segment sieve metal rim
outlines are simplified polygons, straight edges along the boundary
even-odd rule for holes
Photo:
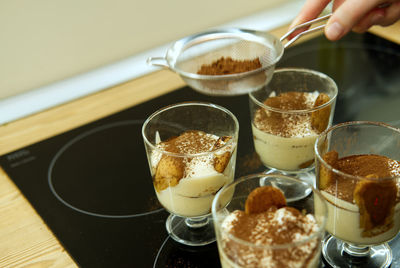
[[[266,32],[241,28],[220,28],[188,36],[177,41],[168,49],[164,58],[168,68],[169,68],[180,75],[186,78],[201,80],[235,80],[262,72],[276,65],[283,55],[284,51],[284,48],[280,40],[276,37]],[[229,38],[235,38],[258,43],[278,53],[276,57],[268,64],[257,69],[241,73],[221,75],[203,75],[183,71],[175,66],[177,59],[182,51],[197,44],[213,40],[221,39],[226,39]],[[274,48],[278,45],[278,49]]]

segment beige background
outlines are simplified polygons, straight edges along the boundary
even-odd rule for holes
[[[63,79],[67,78],[161,45],[180,38],[186,35],[273,7],[290,0],[203,0],[199,1],[181,0],[61,0],[0,0],[0,31],[1,35],[0,50],[0,99],[20,93]]]

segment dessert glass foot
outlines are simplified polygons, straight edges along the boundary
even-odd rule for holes
[[[191,246],[203,246],[211,243],[216,241],[212,217],[208,216],[204,217],[191,218],[181,217],[176,215],[170,214],[166,222],[166,228],[170,236],[176,241],[183,244]]]
[[[338,239],[333,236],[329,235],[323,241],[322,254],[327,263],[333,267],[344,267],[342,268],[351,267],[358,267],[385,268],[390,266],[392,261],[392,253],[391,249],[387,243],[382,244],[373,246],[363,246],[359,247],[342,241]]]

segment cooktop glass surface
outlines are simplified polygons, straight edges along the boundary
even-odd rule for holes
[[[0,164],[45,222],[78,265],[84,267],[220,267],[216,244],[200,247],[189,247],[180,245],[169,238],[165,228],[165,221],[168,215],[158,202],[154,192],[141,134],[142,123],[149,115],[163,106],[184,101],[206,101],[225,106],[237,116],[240,127],[236,177],[264,170],[254,151],[249,114],[248,96],[224,97],[212,97],[199,94],[187,86],[149,101],[0,157]],[[321,71],[332,77],[338,83],[339,93],[333,123],[356,120],[383,121],[400,127],[400,46],[369,34],[350,34],[339,42],[329,42],[322,36],[287,49],[277,67],[303,67]],[[390,243],[395,257],[391,267],[400,267],[400,240],[399,235]]]

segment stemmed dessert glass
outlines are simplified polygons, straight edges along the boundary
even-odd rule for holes
[[[325,233],[325,227],[327,216],[327,208],[322,196],[317,189],[304,182],[292,177],[280,174],[267,174],[260,173],[244,176],[225,186],[218,193],[214,199],[212,206],[212,210],[221,264],[223,268],[260,267],[319,267],[321,252],[321,240]],[[308,197],[300,201],[294,202],[287,200],[286,207],[295,208],[303,219],[299,219],[287,214],[280,209],[276,211],[270,222],[265,225],[265,220],[246,219],[246,201],[250,193],[261,186],[272,186],[283,183],[289,183],[309,189],[311,193]],[[237,225],[240,219],[244,219],[245,225]],[[292,193],[283,190],[284,197]],[[269,211],[260,213],[272,213]]]
[[[387,242],[396,236],[400,228],[400,130],[380,122],[357,121],[338,124],[323,132],[317,139],[315,144],[317,185],[328,205],[328,217],[326,230],[331,234],[324,239],[322,252],[326,261],[333,267],[389,267],[392,261],[392,252]]]
[[[333,115],[338,91],[336,83],[331,78],[324,74],[313,70],[298,68],[282,68],[275,71],[269,84],[263,88],[249,94],[252,129],[255,150],[264,165],[268,168],[266,173],[276,172],[296,177],[314,185],[315,174],[313,173],[314,165],[314,144],[318,135],[332,124]],[[289,184],[279,186],[289,188],[293,191],[289,198],[296,199],[302,199],[310,193],[310,189],[302,187],[293,187]]]
[[[211,103],[195,102],[187,102],[171,105],[163,108],[150,115],[143,125],[142,132],[151,174],[156,195],[159,201],[170,214],[166,222],[166,228],[170,236],[179,243],[192,246],[206,245],[215,241],[215,236],[211,214],[211,204],[216,193],[226,184],[233,181],[236,161],[236,154],[239,126],[237,119],[230,111],[223,107]]]

